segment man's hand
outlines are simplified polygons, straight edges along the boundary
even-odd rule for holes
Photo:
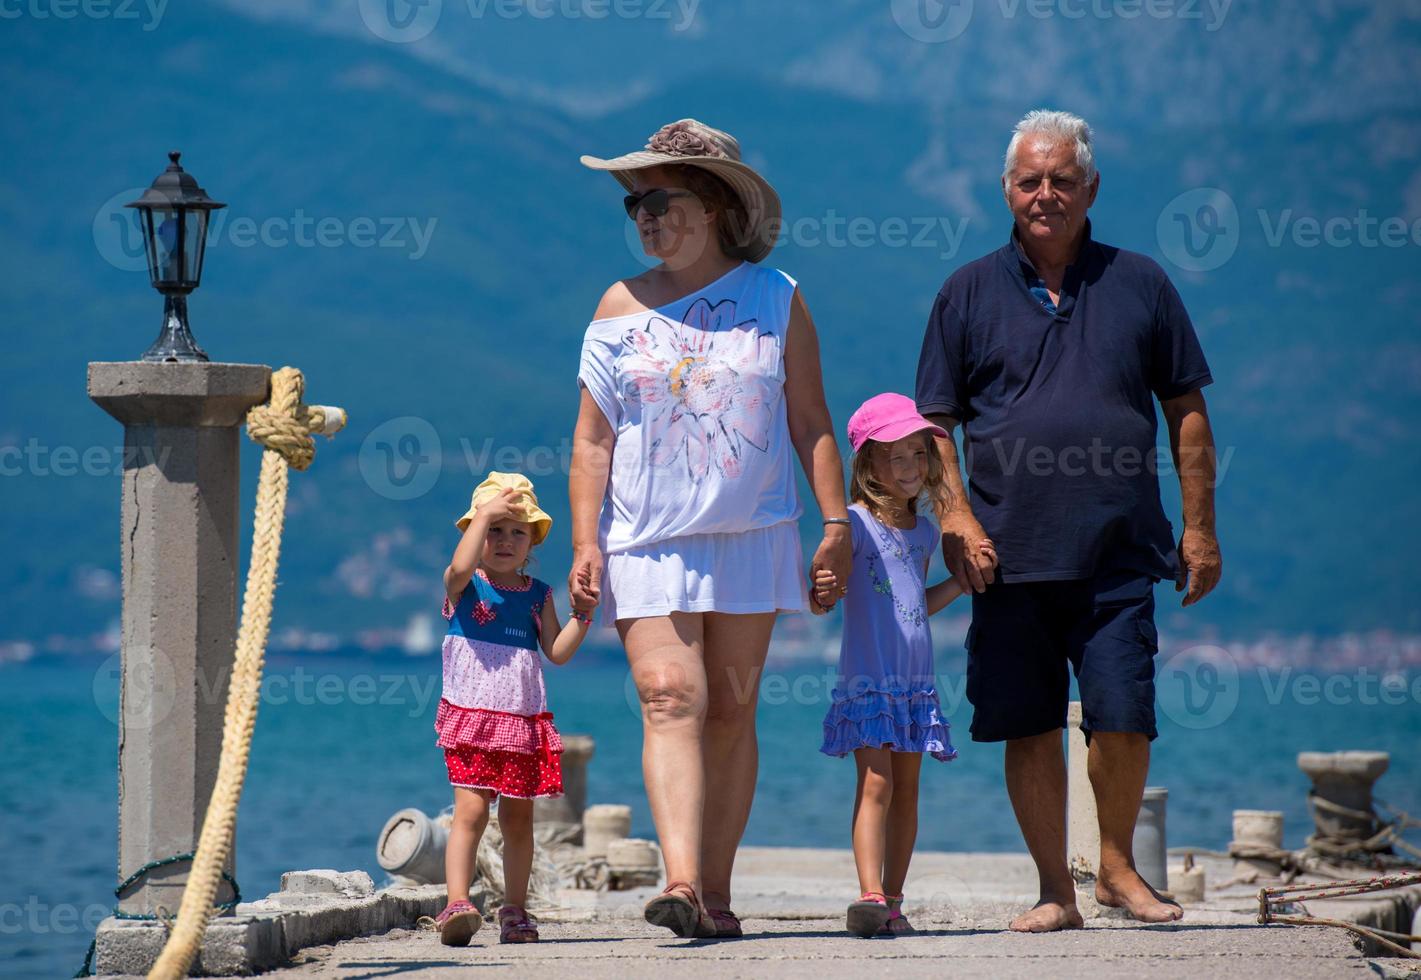
[[[994,550],[985,550],[980,546],[988,539],[979,522],[969,513],[954,511],[944,515],[942,526],[942,539],[944,559],[951,574],[964,594],[984,592],[995,579],[996,557]]]
[[[1212,530],[1202,530],[1186,528],[1181,537],[1178,548],[1180,571],[1176,583],[1176,592],[1188,590],[1181,603],[1186,607],[1196,603],[1213,590],[1220,580],[1222,571],[1222,560],[1216,536]]]

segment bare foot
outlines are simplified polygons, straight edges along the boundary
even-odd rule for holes
[[[1010,930],[1019,932],[1042,933],[1083,928],[1083,919],[1073,901],[1060,902],[1050,899],[1043,898],[1033,909],[1018,916],[1010,923]]]
[[[1100,905],[1125,910],[1132,918],[1145,923],[1161,923],[1177,921],[1183,918],[1184,912],[1180,905],[1164,898],[1132,869],[1112,875],[1102,874],[1097,878],[1096,897]]]

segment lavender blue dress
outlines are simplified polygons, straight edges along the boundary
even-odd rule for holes
[[[943,717],[936,688],[931,638],[925,596],[925,579],[929,559],[940,537],[932,522],[920,516],[915,527],[906,531],[882,524],[861,504],[850,505],[853,565],[844,602],[844,623],[838,677],[830,708],[824,720],[822,752],[839,758],[861,747],[886,747],[905,752],[926,752],[942,762],[955,758],[947,720]]]

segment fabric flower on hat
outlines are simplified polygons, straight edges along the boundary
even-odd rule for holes
[[[652,136],[646,145],[646,150],[683,156],[707,156],[724,158],[726,154],[694,129],[689,121],[684,120],[665,125]]]

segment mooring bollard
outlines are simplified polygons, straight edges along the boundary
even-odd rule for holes
[[[421,884],[440,884],[446,881],[445,859],[449,830],[443,822],[433,819],[417,808],[407,808],[397,812],[387,820],[377,839],[377,860],[381,867],[391,875]]]
[[[1312,781],[1313,811],[1317,837],[1335,843],[1364,842],[1379,831],[1378,821],[1373,808],[1373,785],[1389,768],[1389,754],[1385,752],[1365,751],[1344,751],[1332,753],[1303,752],[1298,755],[1298,766]]]
[[[534,820],[536,824],[554,824],[572,828],[580,828],[587,795],[587,770],[589,762],[595,751],[595,740],[589,735],[572,734],[562,736],[563,748],[561,763],[563,783],[563,796],[559,798],[539,798],[534,801]],[[581,833],[571,838],[573,843],[581,843]]]
[[[619,804],[598,804],[588,807],[584,812],[582,821],[584,854],[589,858],[607,856],[609,846],[612,842],[629,838],[632,815],[630,806]]]
[[[1167,824],[1166,817],[1168,790],[1164,787],[1146,787],[1132,840],[1132,849],[1138,873],[1148,884],[1161,891],[1169,891],[1169,879],[1167,865]]]
[[[1284,815],[1282,811],[1234,810],[1232,819],[1233,839],[1228,848],[1235,858],[1234,876],[1246,879],[1255,874],[1273,878],[1281,873],[1281,864],[1275,855],[1282,849],[1284,834]]]
[[[267,366],[223,363],[95,362],[88,366],[88,395],[125,427],[120,537],[122,577],[118,783],[119,787],[118,873],[121,881],[155,861],[195,849],[216,777],[236,635],[239,507],[239,430],[249,409],[268,399],[271,371]],[[152,868],[119,897],[119,911],[128,914],[176,913],[190,868],[186,860]],[[215,897],[219,903],[233,897],[225,883]],[[227,871],[235,875],[234,858],[228,857]]]

